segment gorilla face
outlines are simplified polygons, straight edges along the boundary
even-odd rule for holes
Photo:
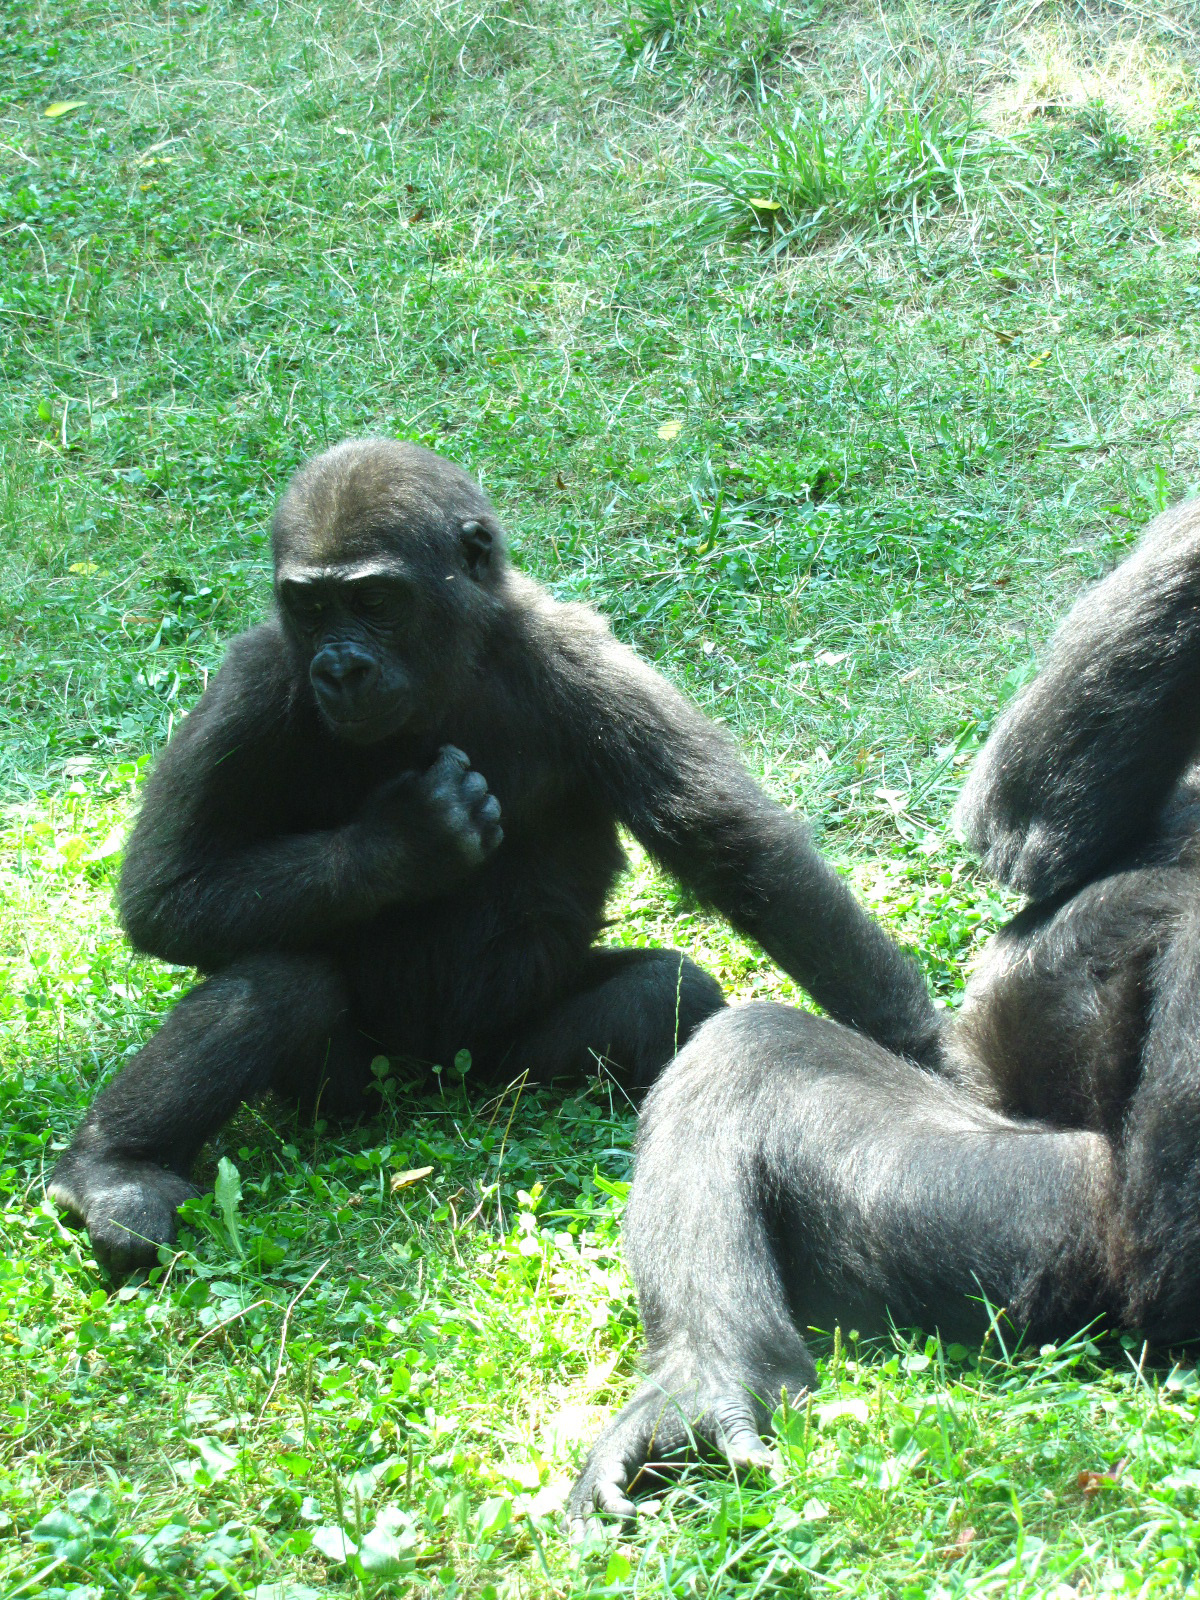
[[[408,582],[393,572],[360,567],[343,570],[284,568],[276,582],[279,605],[294,644],[307,662],[307,673],[320,714],[333,735],[357,744],[370,744],[402,730],[418,709],[420,684],[410,659],[418,634],[415,597]]]
[[[328,452],[296,475],[278,509],[273,526],[276,600],[301,671],[307,675],[322,719],[335,736],[356,744],[373,744],[403,730],[429,732],[467,686],[505,568],[503,534],[489,502],[469,476],[420,447],[395,441],[351,441]]]

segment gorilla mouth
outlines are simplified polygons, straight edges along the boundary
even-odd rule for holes
[[[329,727],[337,736],[357,741],[370,739],[383,720],[377,714],[369,713],[355,717],[340,716],[327,711],[323,713]]]
[[[353,716],[343,715],[321,706],[321,712],[331,732],[338,738],[352,743],[361,744],[377,742],[396,732],[409,718],[410,708],[405,705],[372,710]]]

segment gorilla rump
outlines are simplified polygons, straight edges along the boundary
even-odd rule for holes
[[[644,1086],[723,998],[713,977],[671,950],[596,948],[607,896],[623,864],[617,823],[762,946],[834,1015],[913,1059],[936,1048],[936,1022],[919,971],[866,915],[812,847],[802,821],[766,798],[743,769],[732,742],[611,635],[594,612],[555,601],[509,567],[494,509],[462,470],[409,443],[349,441],[309,463],[289,486],[274,518],[275,615],[233,642],[223,667],[157,762],[127,848],[118,901],[126,932],[141,950],[208,974],[95,1102],[54,1172],[50,1195],[88,1226],[96,1252],[119,1270],[150,1261],[171,1238],[197,1150],[243,1100],[271,1089],[338,1114],[361,1108],[371,1058],[381,1051],[442,1063],[465,1046],[480,1070],[544,1077],[581,1071],[604,1055]]]
[[[580,1524],[596,1508],[629,1513],[628,1488],[645,1461],[699,1437],[741,1463],[761,1458],[760,1436],[785,1387],[792,1396],[816,1382],[802,1329],[839,1322],[870,1332],[895,1321],[939,1327],[949,1337],[979,1336],[998,1307],[1034,1338],[1065,1336],[1100,1315],[1161,1342],[1200,1332],[1200,772],[1191,765],[1200,750],[1200,501],[1159,516],[1135,554],[1077,603],[1056,636],[1040,675],[998,721],[959,804],[966,835],[1001,879],[1040,896],[993,938],[946,1035],[942,1072],[926,1071],[842,1026],[772,1005],[752,1005],[709,1021],[655,1086],[643,1111],[624,1239],[646,1328],[648,1380],[596,1443],[571,1498]]]

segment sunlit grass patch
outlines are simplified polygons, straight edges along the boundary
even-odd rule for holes
[[[784,0],[627,0],[616,32],[617,48],[615,60],[618,73],[630,77],[659,76],[684,93],[694,89],[698,79],[713,78],[761,100],[768,94],[774,71],[783,64],[794,41],[821,10],[820,4],[800,5]]]
[[[811,244],[825,234],[845,230],[877,231],[905,225],[917,240],[930,220],[951,211],[966,211],[992,188],[999,160],[1019,166],[1020,152],[979,125],[968,103],[932,83],[898,95],[868,81],[862,102],[801,103],[791,112],[773,108],[763,119],[757,139],[707,151],[707,158],[694,174],[703,203],[697,227],[702,235],[722,233],[758,240],[777,251]]]
[[[1196,98],[1196,76],[1180,53],[1161,42],[1150,45],[1144,38],[1120,39],[1106,46],[1074,28],[1034,28],[1021,38],[1015,72],[993,90],[988,111],[1011,126],[1018,126],[1037,116],[1064,114],[1093,105],[1103,106],[1111,118],[1135,134],[1144,135]]]

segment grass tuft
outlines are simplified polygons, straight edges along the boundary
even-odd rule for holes
[[[773,253],[808,246],[828,234],[845,231],[878,232],[904,226],[918,243],[928,220],[952,211],[966,211],[990,191],[1001,155],[1012,165],[1020,160],[1018,149],[978,127],[969,104],[931,83],[898,98],[869,80],[861,104],[824,100],[816,105],[799,104],[789,116],[775,110],[764,118],[756,139],[705,152],[707,158],[694,174],[702,198],[697,227],[702,237],[724,234],[768,245]]]
[[[798,7],[785,0],[727,0],[723,3],[707,3],[703,0],[628,0],[617,30],[619,53],[616,64],[619,76],[657,78],[684,93],[692,91],[700,79],[759,101],[766,101],[775,77],[800,33],[819,14],[820,6]]]

